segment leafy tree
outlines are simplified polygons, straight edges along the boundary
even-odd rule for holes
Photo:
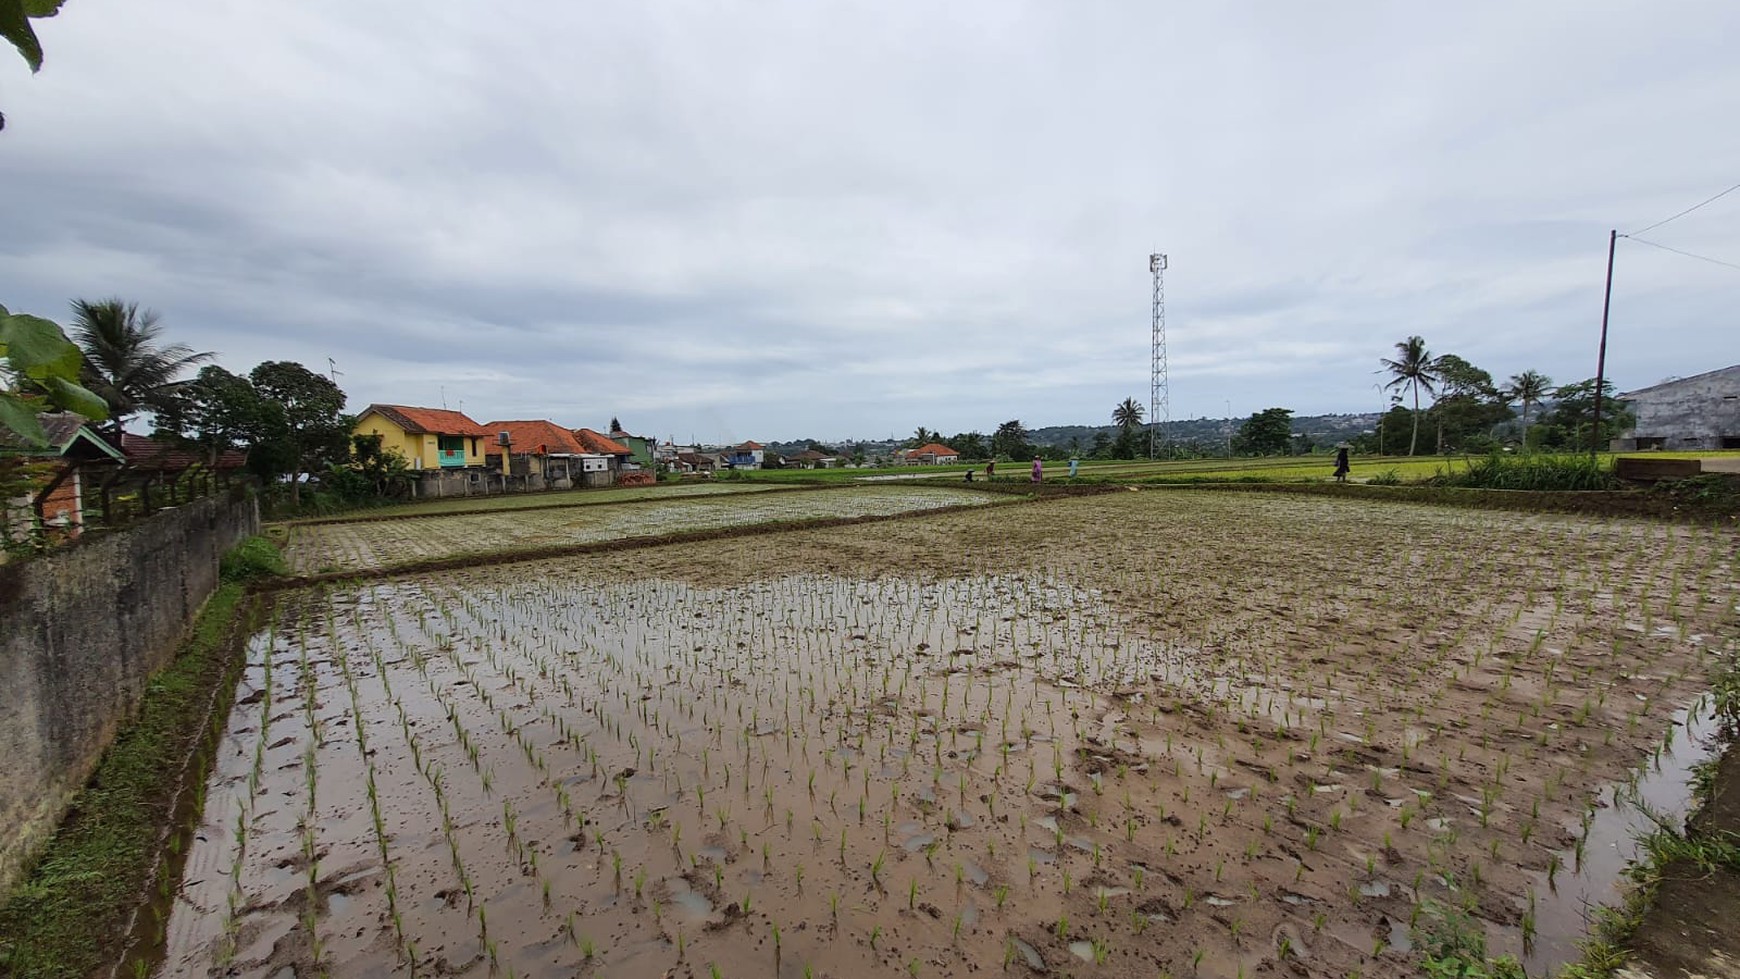
[[[1112,442],[1109,452],[1112,459],[1126,460],[1135,459],[1140,449],[1141,440],[1136,428],[1131,426],[1123,426],[1116,437]]]
[[[940,437],[939,433],[930,430],[921,424],[915,430],[911,440],[912,447],[921,447],[932,442],[937,441]]]
[[[1019,419],[1003,422],[992,435],[991,446],[994,455],[1010,459],[1021,459],[1033,455],[1032,447],[1028,439],[1028,434]]]
[[[1128,397],[1114,407],[1112,414],[1112,421],[1123,430],[1127,431],[1142,424],[1145,413],[1145,408],[1132,397]]]
[[[1603,413],[1599,432],[1594,431],[1593,420],[1595,381],[1591,379],[1555,388],[1553,407],[1543,416],[1537,432],[1539,444],[1554,448],[1577,449],[1602,446],[1635,424],[1635,417],[1627,405],[1614,399],[1616,391],[1612,382],[1604,380],[1602,384]]]
[[[158,428],[198,445],[213,465],[222,452],[235,449],[248,450],[276,434],[280,416],[278,408],[264,399],[249,378],[233,374],[219,366],[207,364],[193,380],[181,386],[157,415]]]
[[[983,434],[976,431],[971,431],[964,433],[960,433],[948,440],[947,444],[960,453],[963,459],[981,459],[987,457],[988,449]]]
[[[1103,430],[1094,432],[1089,452],[1090,458],[1107,458],[1111,441],[1110,436]]]
[[[1509,420],[1511,415],[1489,373],[1454,354],[1445,354],[1433,360],[1432,367],[1440,382],[1439,398],[1429,412],[1437,427],[1437,452],[1492,448],[1490,433],[1494,427]]]
[[[1257,455],[1286,454],[1291,448],[1291,409],[1271,408],[1253,414],[1243,423],[1233,439],[1234,451],[1241,454]]]
[[[1423,387],[1429,395],[1434,394],[1434,388],[1437,378],[1433,359],[1427,350],[1422,338],[1416,335],[1396,344],[1397,355],[1396,359],[1380,358],[1380,364],[1393,375],[1393,379],[1385,385],[1386,389],[1411,389],[1414,402],[1414,420],[1408,455],[1414,455],[1417,444],[1419,413],[1419,392]]]
[[[363,503],[379,499],[393,499],[407,496],[415,478],[404,455],[396,449],[384,448],[381,435],[353,435],[350,440],[350,458],[347,462],[331,464],[323,478],[323,487],[348,502]]]
[[[277,409],[270,442],[274,443],[273,454],[283,467],[279,471],[291,476],[291,505],[300,504],[300,481],[302,476],[326,465],[345,461],[348,455],[350,419],[343,415],[345,396],[333,381],[295,362],[264,362],[254,368],[249,377],[258,394]]]
[[[49,320],[26,314],[13,314],[0,305],[0,428],[10,431],[28,445],[44,445],[45,435],[36,417],[39,412],[52,408],[71,411],[98,422],[108,417],[109,409],[103,399],[79,383],[83,361],[78,347],[68,340],[58,325]]]
[[[1523,444],[1527,447],[1531,408],[1539,404],[1547,397],[1552,385],[1551,379],[1537,371],[1531,369],[1512,376],[1503,391],[1504,397],[1513,402],[1519,402],[1522,406]]]
[[[208,352],[197,353],[184,344],[162,344],[163,329],[158,315],[149,309],[141,310],[138,305],[113,298],[96,302],[74,300],[74,338],[85,355],[82,377],[85,385],[109,403],[111,428],[118,435],[128,418],[143,411],[154,412],[171,408],[180,383],[180,375],[192,366],[213,356]]]
[[[618,416],[611,416],[609,432],[613,433],[616,432],[623,431]]]

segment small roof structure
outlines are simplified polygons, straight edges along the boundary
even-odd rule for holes
[[[18,455],[36,458],[79,458],[97,461],[125,462],[122,452],[88,427],[88,420],[72,412],[46,412],[37,414],[36,419],[43,429],[47,442],[44,446],[29,445],[6,429],[0,429],[0,454]]]
[[[120,450],[128,467],[134,470],[160,472],[177,472],[197,467],[208,467],[220,470],[233,470],[243,468],[247,462],[246,453],[234,450],[226,450],[218,454],[215,464],[196,446],[189,446],[162,439],[157,439],[123,432],[120,438]]]
[[[676,453],[677,459],[697,469],[707,469],[718,468],[721,463],[717,454],[686,451]]]
[[[490,437],[489,431],[461,412],[453,410],[385,404],[370,404],[358,417],[359,422],[371,413],[377,414],[391,421],[409,434],[426,434],[475,437]]]
[[[588,428],[570,430],[574,436],[588,453],[621,456],[629,456],[633,454],[633,450],[619,442]]]
[[[588,451],[571,431],[548,420],[518,420],[514,421],[491,421],[485,427],[490,434],[486,452],[490,455],[500,455],[502,448],[496,439],[497,433],[504,431],[509,433],[512,449],[520,453],[537,451],[543,454],[560,454],[577,455]]]
[[[959,457],[959,452],[945,445],[933,442],[908,451],[907,458],[920,458],[928,456],[932,458],[953,457]]]
[[[1667,379],[1648,386],[1621,393],[1614,397],[1622,400],[1630,399],[1638,395],[1642,395],[1692,382],[1702,382],[1732,372],[1740,375],[1740,364],[1728,366],[1685,377],[1676,377]]]
[[[765,446],[760,443],[750,440],[743,443],[735,447],[736,450],[750,452],[764,450]]]

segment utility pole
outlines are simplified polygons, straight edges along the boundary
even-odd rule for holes
[[[1228,458],[1232,458],[1233,423],[1233,419],[1230,406],[1230,399],[1226,399],[1227,427],[1226,445]]]
[[[1590,452],[1592,459],[1597,455],[1600,431],[1605,359],[1611,298],[1617,232],[1614,228],[1610,233],[1609,249],[1599,349],[1593,412],[1593,423],[1590,441]]]

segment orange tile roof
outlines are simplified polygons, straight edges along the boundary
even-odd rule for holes
[[[751,440],[740,444],[737,448],[751,451],[760,450],[766,448],[761,444]]]
[[[196,465],[203,466],[210,464],[207,454],[196,446],[184,446],[168,441],[123,432],[120,437],[120,448],[129,467],[140,470],[173,472],[189,468]],[[239,469],[246,465],[247,457],[243,451],[225,450],[218,455],[215,468],[221,470]]]
[[[490,433],[486,451],[490,455],[499,455],[501,448],[497,440],[499,431],[510,432],[511,448],[518,453],[541,451],[547,454],[579,454],[586,451],[570,431],[548,420],[512,420],[508,421],[492,421],[483,427]]]
[[[461,412],[452,410],[383,404],[370,404],[359,418],[373,412],[393,422],[410,434],[456,435],[474,437],[488,437],[493,434]]]
[[[598,454],[621,455],[632,455],[632,450],[625,445],[588,428],[572,429],[572,433],[584,447],[586,452]]]
[[[907,457],[915,457],[929,455],[936,457],[946,456],[956,456],[960,454],[955,450],[939,443],[931,443],[908,451]]]

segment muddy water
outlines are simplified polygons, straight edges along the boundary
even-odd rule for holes
[[[1078,548],[1092,559],[1032,572],[939,574],[907,556],[903,573],[847,574],[882,537],[910,556],[904,528],[744,542],[740,558],[809,570],[738,581],[683,576],[693,552],[537,564],[421,577],[288,598],[274,630],[257,637],[176,912],[166,975],[382,974],[649,975],[962,975],[1001,968],[1109,976],[1236,975],[1296,965],[1309,975],[1401,975],[1413,969],[1408,923],[1421,900],[1472,905],[1498,951],[1520,951],[1520,908],[1596,787],[1625,770],[1691,682],[1701,653],[1678,640],[1713,616],[1704,584],[1671,590],[1630,565],[1569,564],[1495,546],[1466,557],[1428,541],[1351,581],[1288,573],[1315,540],[1348,540],[1354,525],[1322,528],[1219,578],[1120,566],[1117,547]],[[1686,624],[1669,637],[1622,629],[1621,607]],[[1685,581],[1731,582],[1701,551],[1681,547]],[[1010,514],[959,518],[1007,534]],[[1393,588],[1403,573],[1433,580],[1430,588]],[[1166,568],[1212,552],[1197,541]]]
[[[1177,652],[1133,636],[1093,594],[1020,578],[917,584],[796,577],[722,592],[657,582],[600,590],[540,582],[493,593],[389,584],[293,612],[276,633],[258,638],[210,797],[211,818],[171,924],[170,973],[216,966],[266,976],[287,965],[363,975],[414,957],[434,971],[566,975],[592,955],[632,974],[682,961],[718,962],[726,975],[766,970],[776,924],[782,961],[849,966],[864,960],[1002,955],[1009,889],[1043,887],[1033,852],[1044,854],[1051,888],[1083,888],[1124,878],[1110,826],[1086,827],[1077,803],[1112,772],[1121,712],[1090,690],[1143,681],[1176,692],[1206,686]],[[1079,784],[1078,753],[1103,752],[1106,770]],[[1131,904],[1128,887],[1097,887],[1106,912]]]
[[[1566,870],[1538,886],[1535,909],[1537,936],[1524,963],[1531,975],[1551,975],[1559,966],[1579,959],[1577,943],[1586,933],[1591,911],[1598,906],[1618,904],[1624,898],[1624,869],[1639,856],[1638,839],[1655,830],[1658,818],[1664,826],[1682,828],[1692,800],[1692,770],[1712,758],[1721,750],[1716,737],[1719,724],[1712,701],[1702,697],[1691,706],[1676,713],[1662,749],[1628,782],[1611,784],[1598,794],[1585,832],[1581,822],[1565,826],[1566,833],[1577,833],[1582,847],[1562,850],[1556,855]]]

